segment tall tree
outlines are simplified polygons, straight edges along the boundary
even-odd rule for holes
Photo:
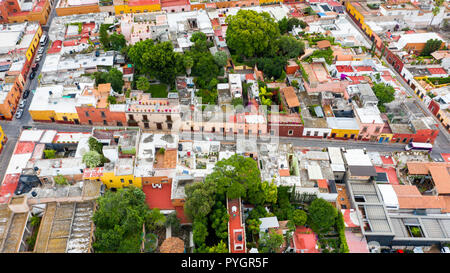
[[[191,73],[191,68],[193,67],[194,63],[194,61],[192,57],[188,55],[185,55],[183,59],[183,64],[186,70],[186,73],[189,77]]]
[[[381,112],[385,112],[385,105],[383,104],[391,102],[395,99],[394,93],[395,95],[395,90],[392,86],[384,84],[385,83],[378,83],[380,84],[375,84],[371,87],[379,101],[378,103],[378,107]]]
[[[125,46],[126,48],[126,40],[123,34],[121,34],[113,33],[113,34],[109,36],[109,38],[110,48],[116,51],[121,51]]]
[[[321,233],[329,231],[331,227],[335,225],[335,223],[337,216],[337,210],[328,202],[322,198],[318,198],[313,201],[309,207],[309,215],[312,229],[317,233]]]
[[[289,36],[282,36],[279,40],[279,44],[280,52],[283,56],[287,56],[289,58],[295,58],[299,56],[304,54],[304,50],[305,46],[303,42],[296,39],[296,38]]]
[[[227,65],[228,56],[227,56],[226,52],[222,51],[217,51],[214,56],[214,60],[219,67],[223,67]]]
[[[440,49],[441,45],[442,45],[442,41],[438,39],[429,39],[426,43],[424,48],[422,51],[421,55],[424,56],[430,56],[431,54],[432,53],[439,49]]]
[[[305,225],[305,224],[307,220],[307,215],[305,211],[299,209],[295,209],[297,210],[294,210],[292,219],[295,225],[297,226],[301,226]]]
[[[143,76],[140,76],[136,82],[136,87],[140,90],[145,91],[149,90],[150,86],[150,84],[147,78]]]
[[[228,47],[232,50],[247,57],[260,56],[264,55],[271,56],[275,54],[277,50],[275,41],[280,35],[280,31],[277,24],[271,16],[266,12],[258,13],[252,10],[246,10],[240,9],[235,16],[228,16],[226,20],[228,26],[226,34],[226,39]]]
[[[99,252],[138,253],[141,245],[141,234],[142,228],[148,213],[148,207],[145,201],[145,195],[140,189],[133,187],[120,189],[116,192],[108,191],[101,197],[97,200],[98,208],[94,213],[93,220],[96,227],[95,232],[95,241],[93,245],[95,252]]]
[[[153,229],[153,230],[159,227],[163,227],[164,226],[166,222],[166,218],[164,214],[162,214],[158,208],[153,208],[155,209],[150,210],[146,219],[146,225],[149,229]]]
[[[185,188],[186,200],[184,205],[184,209],[188,217],[192,220],[203,218],[209,214],[214,203],[215,184],[210,182],[204,182],[206,183],[199,182],[191,185],[187,185]]]
[[[273,230],[272,230],[268,233],[264,233],[262,237],[261,239],[260,237],[260,243],[258,249],[260,253],[276,253],[280,252],[280,249],[283,243],[283,236],[277,233]]]
[[[124,84],[123,75],[123,73],[116,68],[112,68],[108,73],[107,77],[106,78],[106,82],[112,83],[111,84],[111,86],[115,92],[122,93],[122,89]]]
[[[215,205],[211,214],[210,215],[211,226],[215,231],[216,236],[220,239],[225,240],[227,239],[228,235],[228,230],[227,232],[228,227],[229,215],[227,210],[223,203],[219,201]]]

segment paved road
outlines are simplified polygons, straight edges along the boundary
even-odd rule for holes
[[[429,110],[423,103],[415,93],[413,89],[405,82],[401,76],[389,63],[383,55],[382,59],[390,69],[396,76],[396,78],[400,84],[404,87],[408,94],[408,95],[413,97],[415,103],[422,111],[426,116],[431,116],[438,123],[439,131],[440,131],[435,141],[434,145],[448,152],[450,151],[450,133],[444,128],[439,120]],[[351,18],[349,14],[349,20],[353,25],[362,35],[371,45],[373,43]]]

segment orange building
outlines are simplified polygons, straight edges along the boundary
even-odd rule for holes
[[[100,8],[98,2],[98,0],[61,0],[56,8],[56,14],[59,16],[66,16],[75,14],[79,14],[96,13],[100,12]]]
[[[11,120],[17,108],[17,105],[19,101],[21,96],[21,92],[23,91],[24,83],[24,79],[20,73],[15,79],[14,83],[4,83],[0,92],[0,120]]]
[[[19,23],[27,21],[38,21],[42,25],[46,24],[51,11],[51,7],[50,0],[35,0],[30,10],[25,10],[21,9],[19,5],[17,0],[8,0],[0,3],[0,22],[7,23]]]

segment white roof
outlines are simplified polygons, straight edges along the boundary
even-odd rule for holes
[[[81,157],[87,152],[90,150],[89,147],[88,141],[90,137],[90,135],[83,135],[85,136],[81,136],[78,143],[76,152],[75,157]]]
[[[426,33],[421,33],[403,34],[397,43],[397,48],[402,49],[407,45],[405,44],[414,43],[426,43],[428,40],[433,39],[438,39],[444,42],[445,42],[441,37],[441,36],[436,33],[432,32],[428,32]]]
[[[275,216],[271,217],[269,217],[259,218],[260,222],[261,220],[260,230],[262,229],[273,228],[277,228],[279,227],[279,223],[277,217]]]
[[[46,130],[42,136],[40,140],[40,143],[52,143],[55,136],[56,136],[57,132],[56,130]]]
[[[11,157],[8,167],[6,171],[6,174],[11,174],[18,173],[20,174],[23,168],[25,168],[28,161],[31,158],[32,154],[33,153],[27,153],[25,154],[13,154]]]
[[[323,179],[323,177],[320,166],[318,165],[307,165],[307,168],[308,176],[310,180],[314,180]]]
[[[385,206],[392,208],[398,208],[399,206],[399,204],[396,192],[395,191],[392,186],[393,185],[377,184],[378,187],[380,191]]]
[[[260,115],[245,115],[245,119],[246,123],[251,124],[264,124],[265,122],[264,116]]]
[[[360,119],[361,123],[372,124],[370,123],[384,124],[384,123],[380,115],[380,113],[377,107],[373,106],[374,107],[355,108],[356,113]]]
[[[60,132],[62,133],[57,133],[57,138],[55,141],[55,143],[77,143],[82,139],[91,135],[90,133],[84,133],[78,132],[80,133],[72,132]]]
[[[359,128],[359,126],[355,118],[335,117],[327,117],[326,120],[328,124],[329,128],[334,129],[339,129],[358,130]]]
[[[327,160],[329,159],[328,154],[329,153],[318,151],[307,151],[306,154],[306,158],[312,160]]]
[[[344,163],[342,156],[342,154],[340,148],[336,147],[328,147],[328,152],[330,159],[330,160],[332,164],[343,165]]]
[[[369,156],[367,154],[366,155],[362,149],[348,149],[344,154],[346,161],[349,166],[373,166]]]
[[[44,132],[44,130],[36,130],[32,129],[34,130],[24,130],[21,135],[19,139],[19,141],[23,142],[27,141],[34,142],[38,142],[41,138],[41,137]]]

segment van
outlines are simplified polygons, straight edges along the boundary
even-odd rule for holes
[[[40,41],[40,45],[43,46],[45,46],[47,42],[48,38],[46,34],[43,34],[41,37]]]

